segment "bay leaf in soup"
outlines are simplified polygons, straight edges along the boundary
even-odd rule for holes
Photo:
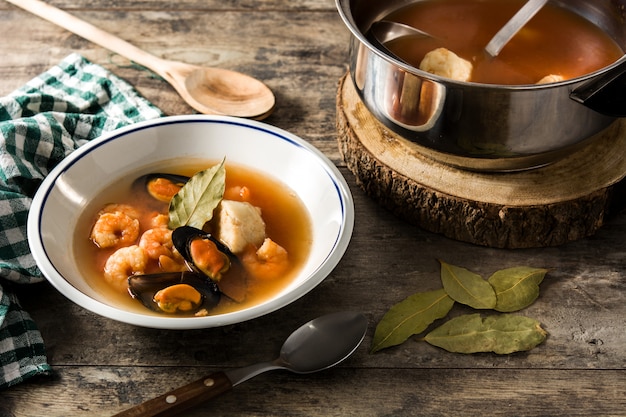
[[[461,267],[456,266],[440,261],[441,265],[441,280],[445,290],[451,298],[458,302],[469,306],[476,309],[493,309],[496,305],[496,295],[492,286],[483,278],[479,275]]]
[[[454,302],[443,289],[434,291],[417,293],[408,297],[390,308],[377,325],[373,339],[371,353],[393,346],[398,345],[406,341],[410,336],[421,333],[431,324],[436,320],[445,317],[452,308],[454,304]]]
[[[543,280],[548,270],[544,269],[527,267],[514,267],[495,272],[488,280],[495,292],[496,296],[496,301],[495,310],[502,312],[512,312],[520,310],[532,304],[538,297],[540,292],[539,285]]]
[[[205,223],[211,220],[213,215],[214,210],[222,200],[225,189],[225,159],[221,163],[199,172],[193,175],[189,180],[170,201],[169,210],[169,222],[168,227],[171,229],[187,225],[201,230]]]
[[[497,354],[508,354],[532,349],[544,341],[547,337],[547,333],[537,320],[519,315],[505,314],[483,318],[480,314],[469,314],[452,319],[427,334],[424,339],[428,343],[451,352],[463,353],[493,352]]]

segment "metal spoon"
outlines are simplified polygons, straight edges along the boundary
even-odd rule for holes
[[[497,56],[503,48],[524,25],[546,4],[548,0],[529,0],[499,31],[498,31],[490,41],[485,48],[486,52],[493,57]],[[384,45],[386,43],[398,38],[408,36],[422,36],[434,38],[431,34],[418,29],[412,26],[397,22],[385,20],[373,22],[368,32],[368,37],[370,41],[374,40],[378,45],[383,47],[387,52],[401,60]]]
[[[403,23],[386,20],[380,20],[372,23],[368,32],[380,43],[384,44],[401,37],[412,36],[420,36],[434,38],[432,35],[414,27]]]
[[[241,73],[224,69],[203,67],[161,59],[142,50],[117,37],[48,4],[38,0],[5,0],[11,3],[78,35],[150,69],[165,79],[191,107],[202,113],[227,115],[259,119],[263,119],[271,113],[275,104],[275,98],[271,90],[260,81]]]
[[[380,20],[372,23],[366,34],[366,36],[371,43],[379,49],[385,52],[390,56],[408,65],[412,65],[410,63],[399,56],[389,48],[387,47],[387,43],[399,38],[410,36],[417,36],[433,38],[433,36],[412,26],[399,22],[384,20]]]
[[[502,49],[525,24],[546,4],[548,0],[528,0],[526,4],[498,31],[490,41],[485,48],[486,52],[493,57],[496,57]]]
[[[340,312],[319,317],[305,324],[292,333],[283,344],[278,358],[271,362],[265,362],[238,369],[217,372],[117,414],[113,417],[147,416],[171,416],[202,403],[231,389],[235,386],[255,376],[267,371],[280,369],[302,374],[311,373],[329,368],[339,363],[351,355],[361,343],[367,330],[368,320],[363,314],[354,312]]]

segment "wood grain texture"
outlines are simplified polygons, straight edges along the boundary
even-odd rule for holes
[[[322,373],[305,377],[279,373],[262,375],[222,396],[188,411],[184,415],[190,417],[210,415],[216,417],[239,415],[252,416],[310,416],[317,415],[329,417],[362,416],[490,416],[591,416],[621,416],[626,405],[626,392],[623,382],[623,373],[619,371],[593,371],[587,370],[565,371],[527,370],[388,369],[368,370],[338,368]],[[103,416],[148,399],[167,388],[182,384],[198,370],[183,368],[162,368],[132,372],[122,368],[84,368],[80,370],[62,367],[65,379],[46,384],[35,383],[9,392],[0,405],[0,416],[6,410],[19,410],[15,415],[61,417],[69,415]],[[43,405],[33,394],[33,390],[45,391],[49,396]],[[32,401],[30,409],[19,407],[20,401]],[[571,389],[570,377],[579,381],[575,390]],[[155,374],[168,374],[168,380],[159,379]],[[346,385],[344,381],[359,381],[362,383]],[[80,386],[70,382],[74,379],[81,379]],[[86,397],[90,398],[89,403],[80,400]]]
[[[346,69],[349,35],[330,0],[322,10],[297,10],[299,2],[281,1],[270,10],[261,13],[246,7],[217,10],[171,9],[171,2],[160,2],[160,9],[155,1],[147,10],[132,11],[114,4],[111,11],[89,6],[88,2],[71,10],[77,16],[114,34],[159,57],[197,65],[221,67],[246,73],[266,83],[276,95],[276,108],[266,122],[294,133],[310,141],[337,163],[340,159],[336,144],[334,102],[337,82]],[[3,30],[20,38],[20,54],[10,41],[0,45],[0,52],[5,59],[0,69],[0,94],[7,94],[55,64],[72,52],[80,53],[93,62],[101,65],[127,81],[168,115],[189,114],[194,113],[167,83],[150,71],[39,18],[28,14],[7,3],[0,3],[11,9],[0,14]],[[313,24],[314,29],[304,31],[300,28]],[[134,2],[124,2],[125,7],[131,7]]]
[[[161,57],[239,70],[266,81],[277,96],[277,109],[267,122],[301,136],[326,154],[338,167],[347,180],[355,201],[355,229],[345,256],[325,281],[304,297],[285,308],[249,322],[214,329],[175,331],[138,328],[104,319],[69,302],[48,284],[16,287],[20,301],[41,329],[54,375],[0,391],[0,417],[108,416],[214,372],[275,358],[284,339],[297,327],[316,316],[340,310],[361,310],[371,319],[364,344],[340,367],[311,375],[295,375],[284,372],[267,373],[240,385],[228,393],[184,414],[188,416],[472,416],[626,416],[626,243],[626,215],[615,213],[594,235],[557,247],[512,250],[484,247],[446,238],[405,222],[365,194],[342,159],[337,145],[336,96],[340,79],[346,72],[349,36],[330,0],[195,0],[167,1],[53,0],[54,5],[65,8]],[[453,355],[412,338],[406,343],[371,356],[368,352],[375,327],[389,307],[416,292],[441,288],[438,259],[466,267],[486,277],[500,268],[526,265],[551,269],[541,286],[541,296],[523,314],[538,319],[550,334],[546,342],[530,352],[503,356],[489,354]],[[0,45],[0,96],[8,93],[75,51],[127,80],[168,114],[193,113],[166,83],[150,72],[6,3],[0,2],[0,21],[5,39]],[[453,316],[468,311],[455,305]]]
[[[230,10],[240,11],[253,10],[258,11],[277,10],[300,11],[326,11],[334,9],[334,0],[301,0],[296,2],[289,0],[181,0],[173,1],[151,0],[134,0],[130,1],[108,0],[96,0],[92,1],[80,0],[51,0],[47,3],[66,10],[105,10],[109,11],[122,10],[135,10],[140,11],[155,10],[164,11],[187,10],[219,11]],[[7,8],[6,4],[0,3],[0,10]]]

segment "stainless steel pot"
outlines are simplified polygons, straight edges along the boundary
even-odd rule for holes
[[[577,78],[550,84],[515,86],[493,85],[452,81],[417,69],[389,55],[380,47],[369,41],[366,35],[371,23],[380,19],[392,11],[416,0],[336,0],[337,10],[352,34],[350,48],[350,75],[362,101],[376,118],[401,136],[431,151],[429,155],[456,166],[478,170],[520,170],[547,164],[557,160],[605,129],[619,117],[626,117],[626,55],[615,63],[600,70]],[[626,51],[625,0],[551,0],[555,5],[566,8],[584,17],[601,28]]]

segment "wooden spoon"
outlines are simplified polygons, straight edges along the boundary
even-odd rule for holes
[[[150,69],[168,81],[189,105],[201,113],[237,116],[260,120],[268,116],[274,108],[275,98],[271,90],[260,81],[241,73],[224,69],[203,67],[161,59],[142,50],[117,37],[48,4],[38,0],[5,0],[11,3],[80,36]]]

